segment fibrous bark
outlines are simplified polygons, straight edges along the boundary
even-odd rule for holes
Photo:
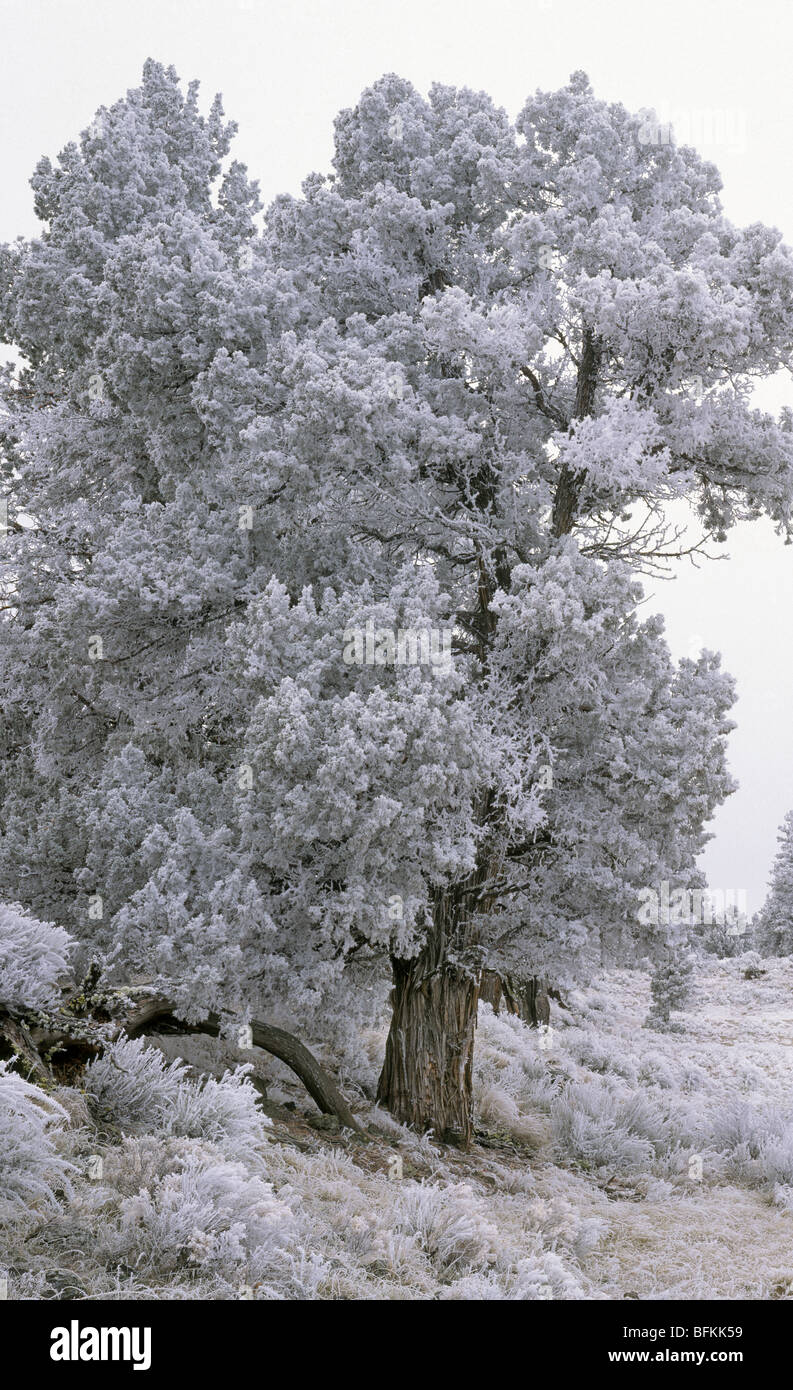
[[[467,1148],[472,1138],[472,1064],[478,1001],[478,977],[464,967],[435,957],[431,947],[413,960],[393,959],[392,1017],[377,1097],[400,1122],[422,1130],[431,1128],[440,1140]]]

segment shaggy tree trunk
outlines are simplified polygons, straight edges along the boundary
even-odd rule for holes
[[[425,954],[413,960],[393,960],[392,1018],[377,1097],[399,1121],[423,1131],[431,1128],[440,1140],[467,1148],[472,1138],[472,1064],[478,1000],[478,981],[468,972],[444,963],[428,973]]]
[[[429,941],[419,956],[409,960],[393,957],[392,1017],[377,1097],[398,1120],[423,1132],[430,1128],[441,1141],[468,1148],[473,1132],[472,1076],[473,1054],[481,972],[481,954],[473,939],[464,905],[466,893],[460,888],[436,893]]]

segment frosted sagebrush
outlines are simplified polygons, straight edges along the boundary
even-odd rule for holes
[[[74,944],[64,929],[49,922],[40,921],[19,904],[0,903],[0,1007],[21,1010],[35,1010],[59,1002],[59,981],[68,974],[69,957]]]
[[[68,1119],[67,1111],[56,1100],[9,1069],[9,1063],[0,1061],[0,1190],[0,1222],[12,1220],[21,1214],[31,1216],[58,1208],[58,1192],[68,1194],[71,1190],[70,1178],[75,1168],[56,1148],[53,1137]]]
[[[248,1079],[252,1064],[244,1064],[218,1078],[192,1079],[185,1064],[177,1060],[168,1063],[161,1052],[139,1039],[120,1039],[108,1045],[100,1056],[92,1060],[85,1071],[83,1085],[102,1119],[110,1119],[125,1131],[156,1133],[202,1139],[237,1157],[253,1161],[266,1141],[266,1130],[272,1123],[257,1107],[257,1094]]]

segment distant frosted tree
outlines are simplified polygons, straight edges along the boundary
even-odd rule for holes
[[[723,958],[731,958],[744,954],[754,945],[755,923],[749,921],[748,914],[732,902],[726,906],[723,914],[718,914],[697,929],[694,945],[699,945],[708,953]]]
[[[663,1031],[680,1028],[679,1022],[671,1018],[671,1013],[685,1010],[693,1000],[693,986],[694,964],[690,949],[686,942],[670,941],[657,961],[651,977],[651,1007],[645,1025]]]
[[[788,955],[793,953],[793,810],[785,816],[777,836],[778,848],[772,867],[768,895],[756,919],[752,945],[764,955]]]

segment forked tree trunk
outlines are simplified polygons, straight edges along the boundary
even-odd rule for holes
[[[513,981],[514,998],[516,1002],[515,1012],[530,1026],[534,1028],[548,1025],[550,1018],[550,1005],[547,986],[544,980],[535,976],[519,977]]]
[[[483,969],[480,984],[479,1002],[490,1004],[495,1015],[499,1013],[502,1000],[506,1003],[508,1013],[512,1011],[508,990],[505,990],[505,980],[498,971],[491,969]]]

